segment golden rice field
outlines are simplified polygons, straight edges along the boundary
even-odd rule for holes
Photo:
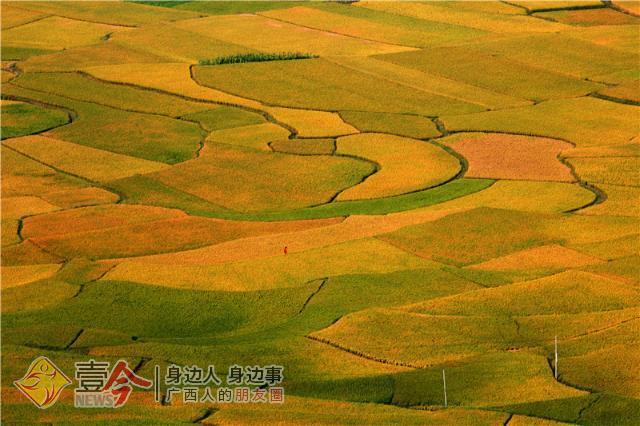
[[[640,2],[636,1],[206,1],[3,1],[0,5],[0,231],[0,424],[419,425],[639,425],[640,416]]]

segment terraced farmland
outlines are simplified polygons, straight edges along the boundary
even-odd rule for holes
[[[416,2],[2,1],[1,6],[1,359],[2,424],[169,424],[190,422],[206,424],[627,425],[640,424],[640,29],[638,2],[524,1],[495,2]],[[130,370],[115,384],[89,389],[101,408],[82,408],[80,363],[89,361],[126,362]],[[239,365],[247,375],[258,366],[283,366],[283,381],[245,383],[252,400],[241,403],[244,385],[230,384],[227,374]],[[184,377],[211,364],[221,381],[206,400],[204,378],[196,387]],[[42,366],[25,376],[33,360],[44,355],[72,382],[66,388]],[[104,399],[124,390],[131,380],[132,392],[117,410]],[[259,400],[261,394],[282,387],[285,401]],[[146,389],[131,373],[154,382]],[[184,378],[168,382],[177,368]],[[229,385],[232,403],[221,389]]]

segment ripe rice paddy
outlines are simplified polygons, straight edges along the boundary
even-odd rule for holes
[[[395,136],[371,133],[339,138],[336,143],[337,147],[336,152],[340,154],[367,159],[379,165],[380,171],[369,177],[361,183],[339,194],[337,200],[347,200],[370,199],[397,195],[435,186],[443,183],[454,177],[460,169],[460,165],[457,159],[439,147],[416,140]],[[407,155],[414,159],[415,163],[407,163],[400,155]]]
[[[7,146],[36,160],[71,174],[99,182],[117,179],[141,173],[148,173],[158,171],[168,167],[166,164],[131,157],[75,144],[54,138],[39,136],[25,136],[25,137],[7,142]],[[87,158],[91,159],[89,164],[84,162]]]
[[[640,423],[638,367],[640,230],[638,64],[640,59],[637,8],[631,3],[586,1],[432,2],[2,2],[1,173],[2,423],[234,424],[633,425]],[[152,392],[134,388],[127,405],[117,410],[74,408],[75,363],[91,359],[114,363],[123,358],[142,377],[153,378],[155,366],[214,366],[222,379],[230,365],[283,365],[284,404],[183,403],[180,395],[161,405]],[[74,380],[54,406],[40,411],[13,385],[36,357],[45,355]],[[557,379],[553,371],[556,336],[559,360]]]

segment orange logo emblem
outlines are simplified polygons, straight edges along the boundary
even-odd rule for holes
[[[32,362],[26,374],[20,379],[14,382],[15,386],[39,408],[44,409],[48,408],[56,403],[63,389],[73,382],[50,360],[44,356],[40,356]]]

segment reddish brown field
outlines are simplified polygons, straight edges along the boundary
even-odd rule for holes
[[[561,151],[573,147],[569,144],[555,139],[503,134],[479,133],[471,134],[455,135],[450,143],[451,147],[467,159],[469,166],[466,176],[470,177],[524,180],[573,182],[574,178],[569,168],[562,164],[557,158]]]

